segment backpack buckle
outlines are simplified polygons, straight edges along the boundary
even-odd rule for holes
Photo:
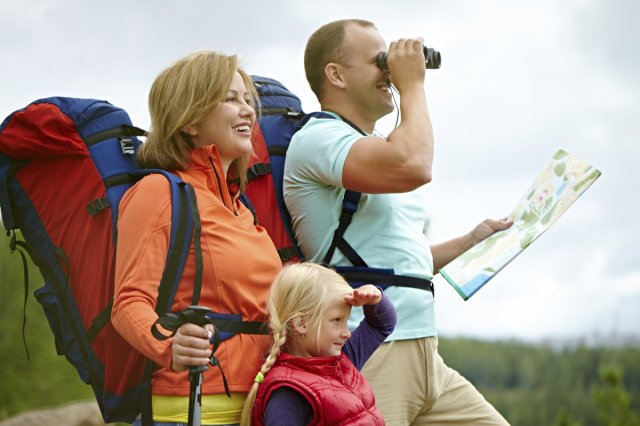
[[[121,137],[123,138],[119,138],[122,152],[125,155],[133,155],[135,152],[133,141],[133,139],[128,137]]]
[[[289,118],[290,119],[297,120],[303,117],[305,114],[302,112],[290,110],[285,113],[285,117]]]
[[[87,207],[87,211],[90,216],[94,216],[96,215],[106,208],[110,206],[108,199],[104,198],[98,198],[93,200],[89,203]]]
[[[262,176],[271,173],[271,165],[268,163],[257,163],[253,165],[249,168],[249,170],[250,180],[256,177]]]

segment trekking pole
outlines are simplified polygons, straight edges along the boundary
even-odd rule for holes
[[[201,426],[202,394],[202,384],[204,371],[208,370],[208,365],[202,365],[200,366],[190,366],[189,371],[190,390],[189,399],[188,426]],[[211,323],[206,315],[210,312],[209,308],[201,306],[190,306],[182,312],[184,323],[193,323],[197,325],[204,326]]]
[[[190,390],[189,401],[188,424],[190,426],[201,426],[202,390],[201,387],[203,378],[202,373],[208,369],[207,364],[202,366],[196,366],[190,367],[189,372]]]
[[[167,313],[158,318],[152,329],[152,333],[157,339],[162,340],[173,336],[181,325],[188,323],[192,323],[203,327],[208,324],[213,324],[207,315],[211,310],[203,306],[190,306],[180,313]],[[190,366],[189,371],[190,390],[189,399],[188,426],[201,426],[201,420],[202,389],[203,373],[208,369],[208,365]],[[214,326],[214,352],[217,347],[220,339]],[[173,332],[169,336],[162,334],[157,327],[158,325],[167,330]],[[220,368],[219,363],[212,353],[210,362]],[[229,395],[227,388],[227,384],[223,373],[223,379],[227,395]]]

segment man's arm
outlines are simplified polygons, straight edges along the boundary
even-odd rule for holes
[[[388,57],[391,80],[400,93],[401,124],[389,134],[387,139],[375,137],[364,137],[358,140],[349,151],[343,170],[343,183],[346,188],[359,192],[374,193],[390,193],[407,192],[423,185],[431,180],[433,153],[433,132],[424,90],[425,67],[421,39],[399,40],[391,44]]]
[[[457,257],[488,237],[496,232],[509,228],[513,222],[509,217],[497,220],[491,219],[487,219],[476,226],[473,230],[466,234],[456,238],[440,243],[431,245],[431,249],[433,257],[434,272],[437,273],[445,266]]]

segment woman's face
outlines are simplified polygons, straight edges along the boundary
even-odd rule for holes
[[[250,95],[247,91],[241,75],[236,71],[226,96],[203,122],[189,128],[188,132],[196,146],[205,146],[214,144],[218,148],[225,174],[230,164],[236,159],[252,151],[251,131],[256,119],[255,109],[250,105]]]

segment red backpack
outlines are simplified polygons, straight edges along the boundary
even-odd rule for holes
[[[132,126],[129,116],[124,110],[100,100],[55,97],[36,101],[8,116],[0,126],[0,207],[5,228],[10,236],[11,250],[27,250],[46,282],[34,292],[45,313],[54,336],[58,354],[63,355],[74,365],[83,381],[92,387],[105,422],[132,422],[144,407],[150,409],[150,390],[151,362],[125,342],[111,325],[110,317],[114,286],[115,249],[119,200],[137,179],[149,173],[161,173],[169,180],[172,193],[172,213],[171,246],[167,257],[156,310],[160,315],[170,308],[198,221],[197,210],[191,209],[192,189],[173,174],[160,170],[140,170],[133,157],[141,142],[136,138],[145,132]],[[16,229],[21,231],[24,241],[17,240]]]

